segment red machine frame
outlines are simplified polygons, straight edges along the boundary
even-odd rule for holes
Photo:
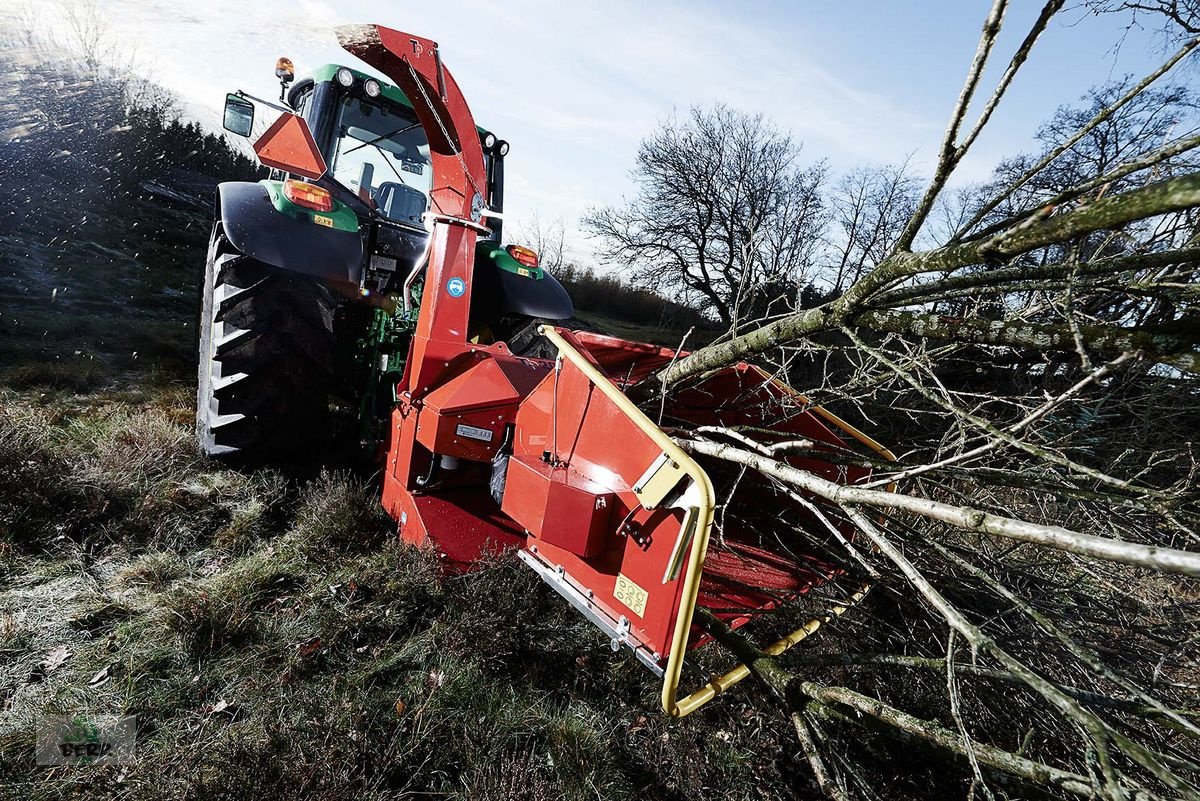
[[[609,636],[615,651],[625,646],[663,680],[662,703],[668,714],[684,716],[746,676],[741,665],[683,699],[677,696],[685,653],[706,639],[691,623],[698,603],[734,628],[744,624],[758,612],[824,583],[840,572],[832,565],[786,557],[745,539],[732,551],[708,554],[715,501],[708,473],[624,395],[624,389],[666,364],[677,354],[655,346],[548,327],[541,330],[559,351],[555,361],[514,356],[505,344],[470,342],[470,313],[476,243],[487,215],[483,153],[471,112],[454,78],[442,63],[438,43],[374,24],[338,28],[341,46],[389,77],[409,98],[430,142],[433,182],[428,220],[431,232],[420,315],[390,421],[382,501],[407,542],[436,549],[453,569],[467,569],[489,551],[518,548],[521,559]],[[887,450],[755,367],[738,364],[673,397],[671,417],[694,425],[743,423],[770,406],[778,434],[841,447],[850,438],[889,458]],[[851,483],[870,475],[862,468],[835,468],[821,461],[790,459],[796,465]],[[818,618],[766,649],[778,654],[821,624]],[[861,597],[861,591],[833,609],[835,615]]]

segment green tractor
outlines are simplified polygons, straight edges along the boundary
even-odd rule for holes
[[[226,96],[225,129],[243,137],[252,134],[256,104],[283,113],[254,144],[261,162],[273,168],[268,180],[221,183],[207,261],[201,314],[197,414],[198,439],[205,455],[249,462],[320,456],[331,435],[331,404],[356,410],[360,441],[369,451],[377,449],[405,362],[422,298],[422,270],[429,255],[432,182],[429,139],[408,97],[397,87],[347,66],[326,65],[295,81],[290,60],[280,59],[275,70],[281,87],[278,104],[237,91]],[[478,129],[487,180],[481,196],[488,211],[476,246],[469,338],[484,345],[499,340],[518,348],[536,319],[570,319],[573,307],[564,287],[538,266],[535,252],[502,244],[504,161],[509,145],[489,131]],[[301,117],[307,126],[286,126]]]

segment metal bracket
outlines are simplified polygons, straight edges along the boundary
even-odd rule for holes
[[[433,212],[426,212],[422,214],[422,219],[434,222],[441,222],[449,224],[458,225],[472,229],[481,234],[489,235],[492,233],[491,229],[472,220],[452,215]]]
[[[592,599],[592,593],[574,582],[561,565],[551,566],[529,551],[520,548],[517,555],[560,595],[610,638],[610,644],[616,652],[624,645],[629,648],[643,665],[660,678],[664,676],[664,669],[658,663],[660,656],[640,642],[632,632],[630,621],[623,616],[615,620],[608,612]]]
[[[246,99],[260,103],[274,110],[284,113],[293,114],[294,110],[264,99],[255,96],[241,90],[236,90],[233,94]]]
[[[681,465],[664,452],[657,457],[634,484],[632,489],[642,506],[648,510],[658,507],[683,478],[687,477],[687,472]]]
[[[613,652],[618,652],[630,635],[630,622],[626,617],[622,615],[617,622],[617,634],[610,641],[610,647]]]

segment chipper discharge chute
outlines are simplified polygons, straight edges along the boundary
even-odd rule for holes
[[[370,277],[386,221],[376,220],[385,198],[364,168],[358,194],[371,200],[358,211],[362,262],[345,268],[363,291],[402,288],[404,304],[376,309],[372,331],[391,332],[379,337],[370,376],[384,384],[383,503],[406,541],[436,549],[451,569],[467,569],[489,552],[516,548],[521,559],[610,638],[614,650],[625,648],[663,680],[662,703],[668,714],[684,715],[747,675],[737,666],[684,698],[678,695],[686,654],[707,641],[696,621],[698,608],[733,628],[740,628],[835,582],[846,572],[829,543],[852,538],[847,526],[822,515],[816,501],[760,482],[743,482],[730,504],[724,503],[738,482],[737,470],[718,460],[703,464],[680,448],[667,432],[673,429],[749,438],[775,458],[837,482],[858,483],[870,476],[869,461],[847,457],[856,450],[889,455],[875,443],[753,365],[725,368],[653,405],[653,420],[625,392],[678,357],[669,349],[545,324],[538,330],[550,342],[553,359],[514,354],[500,321],[520,312],[527,319],[567,320],[572,314],[570,300],[524,248],[499,248],[500,198],[493,136],[478,129],[462,94],[432,41],[371,24],[338,29],[342,46],[392,80],[424,132],[432,174],[421,219],[426,235],[419,253],[392,268],[393,283]],[[255,145],[259,153],[287,151],[269,142],[274,132],[292,128],[294,149],[311,151],[332,129],[309,109],[306,120],[292,114]],[[777,631],[774,652],[789,647],[817,625],[811,620],[797,630]],[[305,173],[316,186],[346,194],[336,175]],[[414,286],[423,286],[415,309],[407,302]],[[838,590],[842,609],[855,594]],[[288,173],[286,156],[271,165]]]

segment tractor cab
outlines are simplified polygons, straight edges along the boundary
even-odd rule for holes
[[[374,208],[385,221],[425,232],[422,216],[429,208],[432,177],[429,141],[408,98],[399,89],[349,67],[327,64],[291,85],[286,94],[287,106],[305,119],[328,166],[330,177]],[[484,157],[489,179],[485,199],[491,208],[502,206],[502,153],[509,147],[488,131],[478,131],[485,144]],[[494,236],[500,236],[500,220],[489,221]]]
[[[400,303],[413,320],[421,301],[419,274],[429,247],[430,216],[443,212],[434,198],[430,139],[404,91],[367,73],[337,64],[324,64],[296,81],[290,60],[281,58],[276,69],[283,106],[237,91],[226,96],[225,129],[247,137],[253,129],[254,102],[303,120],[308,132],[272,127],[254,144],[262,162],[274,168],[265,188],[273,206],[287,217],[305,219],[332,230],[358,234],[362,253],[354,253],[347,240],[346,255],[325,267],[317,277],[358,285],[359,296],[369,304]],[[527,249],[502,248],[504,163],[510,145],[488,130],[477,128],[484,164],[484,185],[477,188],[481,204],[490,211],[481,221],[475,264],[479,282],[490,289],[472,298],[472,336],[484,339],[512,336],[532,319],[568,319],[574,312],[568,295],[555,278],[537,267],[536,254]],[[301,235],[292,259],[280,253],[276,266],[312,273],[311,255],[303,246],[314,237]],[[262,153],[273,145],[283,155],[273,162]]]

